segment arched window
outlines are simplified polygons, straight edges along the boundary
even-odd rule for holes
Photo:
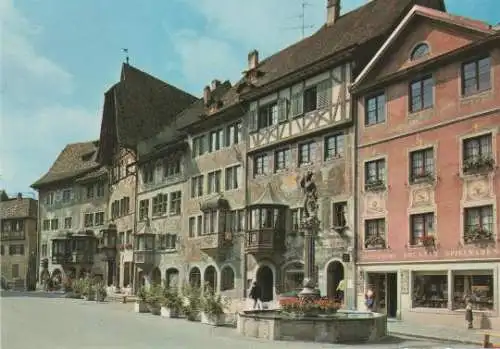
[[[234,289],[235,276],[232,268],[228,266],[227,266],[222,269],[221,274],[221,291],[231,290]]]
[[[418,44],[413,50],[410,57],[412,61],[413,60],[416,60],[424,57],[428,55],[430,52],[429,46],[425,43],[420,43],[422,44]]]
[[[190,270],[189,277],[189,282],[190,286],[198,288],[201,286],[201,273],[199,269],[200,268],[194,267]]]

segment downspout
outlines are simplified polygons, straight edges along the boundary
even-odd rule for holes
[[[358,151],[357,147],[358,143],[358,132],[357,101],[357,94],[355,93],[350,95],[351,103],[351,116],[353,119],[353,130],[354,136],[353,149],[354,153],[353,160],[354,187],[353,190],[354,198],[353,202],[354,210],[354,243],[352,257],[353,257],[354,283],[354,308],[357,309],[358,287],[357,283],[359,282],[357,265],[358,255],[359,227],[358,210],[359,204],[358,197],[359,199],[358,190],[358,176],[359,172],[358,161]],[[351,82],[354,77],[353,66],[351,63]]]
[[[133,174],[135,178],[134,183],[135,181],[134,188],[134,211],[133,216],[134,224],[133,230],[134,242],[134,251],[137,247],[136,244],[137,238],[136,240],[137,228],[137,209],[138,201],[137,203],[138,197],[138,171],[137,158],[137,154],[135,154],[135,168]],[[133,277],[132,282],[133,294],[137,294],[137,267],[134,260],[134,254],[133,256]]]
[[[243,233],[242,244],[241,246],[243,258],[242,257],[243,290],[242,295],[245,299],[247,295],[247,256],[245,250],[246,232],[248,228],[248,214],[247,209],[249,201],[248,188],[248,165],[248,144],[249,140],[248,135],[248,127],[245,127],[245,131],[244,154],[243,165],[245,175],[244,176],[244,181],[245,199],[244,204],[245,224],[245,228]],[[247,113],[244,107],[241,104],[240,106],[243,113],[245,122],[248,124]]]

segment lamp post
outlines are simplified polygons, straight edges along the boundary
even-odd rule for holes
[[[302,290],[299,294],[299,297],[306,300],[313,300],[320,297],[320,291],[316,288],[315,271],[315,239],[318,233],[320,225],[317,209],[318,208],[317,201],[317,190],[315,182],[313,180],[313,173],[309,170],[299,182],[304,193],[304,210],[305,216],[301,225],[304,232],[304,286]]]

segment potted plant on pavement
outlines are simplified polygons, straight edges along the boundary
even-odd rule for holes
[[[178,318],[182,311],[183,305],[183,301],[178,292],[177,288],[165,288],[163,297],[162,301],[161,312],[161,317],[174,318]]]
[[[199,287],[194,287],[189,285],[184,288],[183,293],[184,297],[183,301],[184,307],[184,313],[189,321],[196,321],[200,313],[200,295],[201,293]]]
[[[162,292],[162,288],[161,287],[157,285],[152,285],[154,286],[151,286],[147,294],[146,301],[147,307],[150,312],[154,315],[160,315],[161,311]]]
[[[226,307],[226,305],[222,298],[220,294],[216,294],[210,287],[206,287],[205,291],[201,299],[201,321],[202,323],[214,326],[222,326],[225,322],[225,317],[224,310]]]
[[[142,287],[140,287],[137,293],[137,299],[134,306],[134,311],[137,313],[146,313],[149,311],[147,305],[146,300],[148,295],[146,289],[143,285]]]
[[[90,301],[95,300],[95,288],[90,279],[85,279],[83,283],[83,288],[82,293],[84,300]]]

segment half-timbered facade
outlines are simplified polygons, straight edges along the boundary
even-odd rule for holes
[[[472,301],[475,328],[500,328],[499,308],[500,304],[499,285],[500,262],[498,213],[500,185],[498,166],[500,151],[500,78],[500,33],[487,24],[416,5],[407,15],[352,85],[357,98],[358,138],[358,174],[359,290],[358,307],[363,308],[363,293],[369,288],[376,293],[376,310],[413,322],[427,322],[463,325],[464,311],[468,298]]]
[[[354,188],[355,168],[354,134],[351,99],[348,87],[382,42],[396,26],[400,17],[409,11],[413,1],[400,1],[382,0],[372,1],[353,11],[340,16],[341,0],[327,1],[327,19],[325,25],[313,35],[260,62],[257,51],[250,52],[244,78],[240,86],[242,100],[249,102],[247,143],[248,151],[246,174],[247,178],[247,219],[248,223],[245,249],[248,280],[257,279],[263,286],[266,300],[272,300],[279,293],[301,289],[303,276],[303,234],[301,229],[303,194],[299,185],[300,178],[309,170],[313,172],[318,191],[321,227],[316,239],[316,277],[321,293],[336,298],[340,280],[344,280],[347,306],[354,306],[356,294],[354,284],[356,279],[353,249],[356,245]],[[443,1],[421,1],[426,5],[444,9]]]
[[[39,192],[39,204],[38,227],[40,234],[40,281],[44,281],[47,277],[51,277],[55,282],[62,282],[64,277],[76,278],[84,276],[88,273],[105,278],[106,268],[97,250],[99,234],[107,220],[107,206],[108,198],[107,173],[96,161],[96,155],[98,147],[98,141],[69,144],[65,147],[47,173],[31,186]]]

